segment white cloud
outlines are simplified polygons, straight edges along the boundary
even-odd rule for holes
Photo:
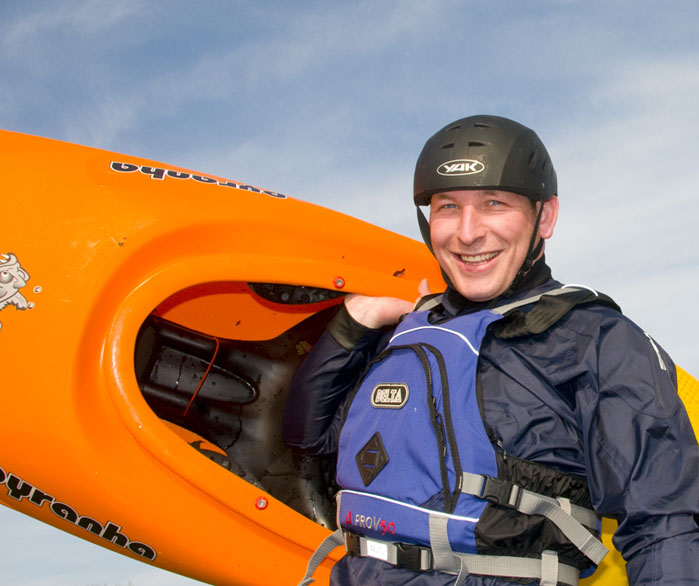
[[[37,55],[27,51],[27,47],[42,47],[45,53],[63,50],[62,46],[56,47],[51,41],[57,37],[64,42],[68,38],[78,37],[83,39],[92,40],[99,38],[102,43],[107,39],[119,44],[124,42],[124,38],[116,34],[121,26],[128,18],[145,16],[148,4],[137,0],[126,0],[119,2],[111,2],[107,0],[85,0],[71,1],[62,2],[60,10],[52,3],[45,3],[37,9],[35,4],[25,12],[20,12],[19,18],[6,20],[4,25],[0,26],[0,50],[3,55],[3,60],[20,59],[25,64],[32,63],[36,65],[41,63]],[[51,66],[45,62],[46,67]]]

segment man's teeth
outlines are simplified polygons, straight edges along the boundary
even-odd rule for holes
[[[492,253],[488,253],[476,255],[460,255],[461,260],[464,262],[471,263],[486,262],[496,257],[498,253],[494,252]]]

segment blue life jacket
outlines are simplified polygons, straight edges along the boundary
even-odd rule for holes
[[[368,365],[366,372],[350,395],[339,439],[337,480],[342,489],[338,495],[338,532],[329,540],[328,547],[339,542],[342,532],[348,552],[402,565],[406,547],[417,547],[417,557],[409,566],[418,571],[435,569],[458,574],[457,585],[470,573],[519,578],[536,578],[545,583],[577,584],[579,570],[597,566],[607,551],[595,534],[600,522],[594,512],[555,495],[542,495],[499,475],[501,461],[484,426],[477,390],[478,353],[487,328],[507,315],[498,333],[503,338],[541,333],[576,305],[594,300],[611,305],[612,301],[589,290],[564,288],[507,305],[454,317],[442,323],[430,323],[428,310],[407,314],[384,350]],[[477,527],[489,502],[524,515],[545,517],[555,525],[553,541],[532,560],[530,551],[520,551],[519,556],[483,555],[478,551]],[[581,551],[586,565],[573,567],[558,562],[558,548]],[[540,306],[524,313],[517,308],[534,304]],[[567,476],[555,470],[556,478]]]
[[[476,377],[479,347],[488,325],[501,318],[502,314],[486,310],[454,318],[445,324],[430,325],[427,311],[410,313],[399,325],[388,345],[375,360],[354,393],[340,433],[337,473],[337,481],[344,490],[338,519],[344,527],[369,536],[429,545],[428,515],[420,515],[416,507],[446,512],[454,516],[450,528],[450,542],[457,551],[476,553],[474,528],[488,501],[460,493],[461,478],[467,472],[496,477],[498,472],[494,449],[484,429],[476,393]]]

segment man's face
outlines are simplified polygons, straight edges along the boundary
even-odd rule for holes
[[[430,206],[430,230],[433,249],[438,262],[460,294],[472,301],[481,302],[496,298],[508,289],[525,259],[536,220],[537,211],[526,196],[498,190],[459,190],[432,195]],[[538,233],[541,238],[548,238],[552,235],[557,215],[558,201],[555,197],[544,203]]]

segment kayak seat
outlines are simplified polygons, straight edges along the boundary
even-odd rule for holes
[[[135,348],[135,374],[142,393],[150,408],[162,419],[199,436],[225,452],[227,459],[204,452],[200,443],[193,447],[250,483],[259,487],[302,514],[331,529],[335,529],[334,480],[334,458],[305,456],[288,448],[281,437],[281,424],[291,377],[298,364],[323,331],[337,308],[329,307],[302,321],[274,339],[259,341],[222,339],[189,329],[151,314],[140,328]]]

